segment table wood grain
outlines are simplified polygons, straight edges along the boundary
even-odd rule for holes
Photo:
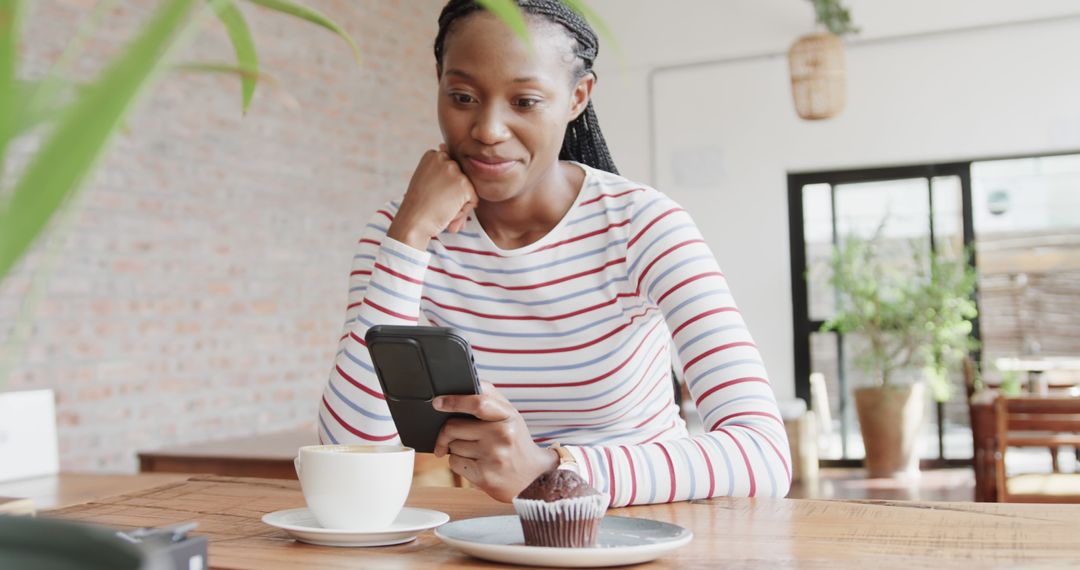
[[[958,567],[1001,568],[1076,567],[1080,562],[1080,506],[882,501],[828,501],[785,499],[720,498],[706,501],[613,509],[610,514],[667,521],[690,528],[696,536],[688,546],[658,561],[635,568],[735,569],[740,568],[903,568],[907,570]],[[270,511],[304,506],[298,485],[295,481],[198,476],[188,480],[48,512],[51,516],[121,527],[157,526],[192,520],[199,521],[199,532],[210,536],[210,568],[225,570],[316,568],[354,568],[377,569],[428,568],[478,569],[503,567],[468,557],[441,543],[430,531],[406,545],[363,549],[322,547],[293,542],[285,533],[260,523],[260,518]],[[448,512],[452,520],[512,513],[512,506],[496,502],[475,489],[414,487],[407,504]]]

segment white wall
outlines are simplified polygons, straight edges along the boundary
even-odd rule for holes
[[[799,121],[792,106],[784,51],[798,35],[813,28],[809,3],[796,0],[680,0],[676,1],[592,0],[622,46],[622,63],[607,49],[597,66],[601,79],[595,98],[601,123],[623,174],[653,184],[688,208],[714,249],[764,355],[780,398],[794,395],[786,173],[798,171],[891,165],[1046,152],[1080,150],[1080,3],[1070,0],[1021,2],[998,0],[908,1],[852,0],[848,3],[862,32],[848,46],[848,107],[842,115],[825,123]],[[754,55],[748,60],[664,70],[668,66]],[[648,113],[655,113],[655,153],[650,152]],[[646,91],[651,72],[655,94],[651,105]]]

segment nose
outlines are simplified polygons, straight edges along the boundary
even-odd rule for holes
[[[471,131],[471,136],[480,143],[487,145],[493,145],[510,139],[510,129],[503,118],[500,110],[494,105],[487,105],[481,109],[477,115]]]

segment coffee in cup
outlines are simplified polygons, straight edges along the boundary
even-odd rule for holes
[[[306,503],[314,516],[323,528],[362,531],[378,530],[391,525],[403,507],[411,486],[415,453],[412,448],[395,445],[314,445],[301,447],[295,465]]]

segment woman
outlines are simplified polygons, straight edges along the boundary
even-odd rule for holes
[[[528,19],[531,48],[473,0],[450,0],[441,14],[435,48],[438,83],[438,118],[445,143],[422,156],[403,199],[380,210],[365,230],[352,271],[346,329],[320,409],[320,436],[325,442],[394,443],[398,438],[362,340],[370,325],[427,323],[459,329],[472,343],[483,395],[436,398],[435,407],[477,417],[448,421],[437,442],[436,455],[449,454],[451,469],[499,500],[508,501],[538,475],[557,466],[575,468],[615,506],[693,499],[721,495],[786,495],[790,480],[787,440],[763,364],[715,260],[688,214],[660,192],[617,176],[590,102],[598,41],[586,22],[558,1],[518,0]],[[669,347],[673,338],[685,370],[685,378],[708,433],[690,438],[673,399]]]

